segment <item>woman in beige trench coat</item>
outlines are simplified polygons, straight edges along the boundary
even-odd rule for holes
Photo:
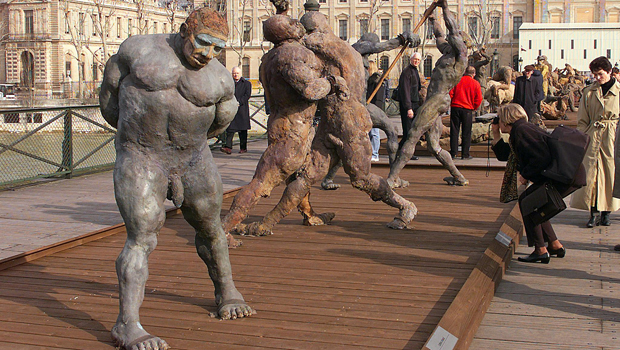
[[[592,213],[586,227],[594,227],[597,223],[597,213],[601,212],[600,225],[610,226],[611,222],[609,216],[610,212],[620,209],[620,199],[613,197],[615,171],[614,156],[614,148],[617,126],[620,113],[620,83],[611,77],[612,65],[606,57],[598,57],[590,63],[590,69],[597,81],[584,89],[579,108],[577,129],[590,136],[590,143],[583,162],[586,170],[587,185],[573,193],[570,205],[574,208],[588,210]]]

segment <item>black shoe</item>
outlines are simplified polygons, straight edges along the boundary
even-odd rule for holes
[[[620,244],[616,245],[614,247],[615,252],[616,251],[620,251]]]
[[[563,247],[559,249],[553,249],[548,247],[547,250],[550,256],[551,255],[555,255],[559,258],[564,258],[566,254],[566,249]]]
[[[419,160],[419,157],[414,155],[414,156],[411,157],[411,160]]]
[[[592,228],[597,225],[597,216],[593,215],[592,214],[586,225],[587,228]]]
[[[603,226],[611,226],[610,213],[609,211],[602,211],[601,213],[601,217],[600,224]]]
[[[518,261],[532,263],[538,262],[539,261],[547,265],[550,261],[550,256],[548,252],[540,255],[533,253],[526,257],[518,257]]]

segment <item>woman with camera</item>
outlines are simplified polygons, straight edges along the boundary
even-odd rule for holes
[[[526,257],[519,257],[518,261],[550,263],[550,256],[554,255],[561,258],[565,256],[566,250],[558,239],[550,222],[546,221],[540,224],[535,224],[527,216],[523,216],[523,207],[521,203],[526,196],[547,183],[551,183],[563,198],[581,186],[575,184],[585,184],[585,172],[583,166],[579,168],[572,184],[568,185],[549,179],[542,175],[543,171],[548,168],[551,163],[551,155],[547,141],[550,135],[539,127],[528,122],[525,110],[518,104],[510,103],[498,109],[498,122],[492,124],[493,139],[492,143],[494,151],[498,160],[503,161],[507,160],[512,150],[516,156],[519,175],[519,182],[523,184],[532,183],[519,197],[519,202],[528,244],[535,247],[534,252]],[[501,137],[501,132],[511,135],[507,144]],[[548,241],[548,246],[544,243]]]

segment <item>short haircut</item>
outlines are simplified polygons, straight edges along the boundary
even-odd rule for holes
[[[422,57],[420,53],[418,52],[414,52],[412,56],[412,58],[417,57],[419,59],[423,58]]]
[[[498,116],[501,122],[507,125],[511,125],[518,120],[523,119],[528,120],[527,114],[521,105],[514,103],[509,103],[498,108]]]
[[[602,56],[595,58],[591,63],[590,61],[589,67],[591,72],[595,72],[601,70],[603,70],[607,72],[611,72],[612,68],[612,65],[610,61],[606,57]]]
[[[533,71],[536,68],[532,65],[527,65],[524,67],[524,71],[527,72]]]
[[[475,75],[476,71],[474,67],[472,66],[468,66],[465,71],[465,75]]]

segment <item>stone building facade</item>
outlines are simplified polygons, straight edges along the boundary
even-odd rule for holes
[[[35,92],[37,97],[95,97],[101,79],[105,63],[127,37],[140,34],[167,33],[176,31],[187,15],[185,9],[173,7],[174,11],[161,5],[155,0],[136,0],[130,1],[110,0],[0,0],[0,82],[14,84],[19,91]]]

